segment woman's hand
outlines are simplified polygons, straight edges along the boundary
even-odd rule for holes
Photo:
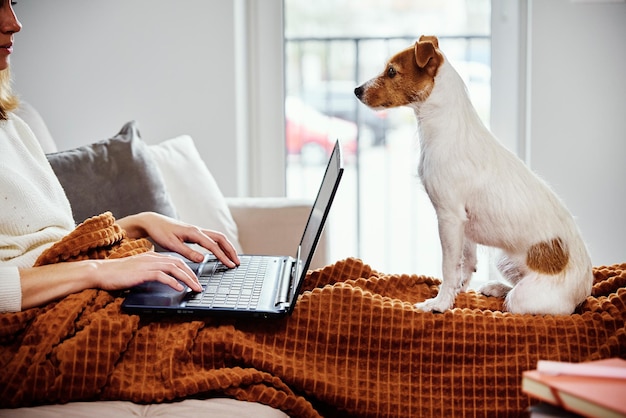
[[[227,267],[233,268],[240,264],[237,252],[234,247],[222,233],[204,229],[152,212],[144,212],[134,215],[128,216],[117,221],[120,226],[125,229],[130,238],[149,237],[166,250],[177,252],[191,261],[201,262],[205,255],[184,244],[189,243],[197,244],[214,254]]]
[[[100,260],[93,260],[92,272],[90,279],[94,281],[94,287],[105,290],[118,290],[125,289],[148,282],[157,281],[167,285],[181,292],[185,287],[178,282],[180,281],[196,292],[201,292],[202,288],[196,276],[189,266],[182,259],[165,254],[161,254],[154,252],[148,252],[133,256],[116,259]]]
[[[20,275],[22,291],[22,309],[39,306],[59,298],[90,288],[97,288],[105,290],[120,290],[129,288],[146,282],[157,281],[170,286],[176,290],[182,291],[184,288],[179,281],[185,284],[195,291],[202,291],[201,287],[196,276],[186,263],[179,258],[153,252],[148,252],[128,257],[116,259],[90,260],[53,264],[36,267],[20,269]]]

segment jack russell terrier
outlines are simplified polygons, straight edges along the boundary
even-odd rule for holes
[[[503,253],[497,267],[508,283],[492,280],[479,290],[489,296],[505,297],[505,307],[509,312],[524,314],[570,314],[590,295],[593,281],[591,260],[576,224],[568,211],[547,185],[530,171],[519,158],[502,146],[481,121],[470,100],[463,82],[439,48],[437,37],[422,36],[416,44],[391,58],[382,74],[356,88],[354,93],[364,104],[376,110],[404,106],[412,107],[417,118],[421,152],[418,174],[436,211],[443,258],[442,265],[443,280],[437,296],[415,305],[420,310],[442,312],[452,307],[458,292],[466,290],[476,266],[476,244],[499,248]]]

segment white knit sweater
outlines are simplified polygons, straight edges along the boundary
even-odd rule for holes
[[[74,229],[74,222],[69,202],[62,187],[49,164],[33,133],[26,123],[13,114],[7,121],[0,121],[0,312],[21,310],[21,288],[18,267],[30,267],[44,250]]]

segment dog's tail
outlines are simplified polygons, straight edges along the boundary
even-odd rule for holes
[[[565,249],[568,255],[566,259],[559,258],[553,259],[551,265],[547,264],[538,265],[532,257],[532,247],[522,260],[514,256],[506,256],[506,262],[501,264],[502,275],[514,285],[507,295],[505,301],[506,310],[513,313],[528,314],[542,314],[565,315],[571,314],[590,295],[593,281],[592,265],[586,247],[582,241],[574,239],[572,245]],[[560,242],[553,245],[563,245]]]

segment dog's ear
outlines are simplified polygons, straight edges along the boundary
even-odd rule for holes
[[[423,42],[427,41],[430,42],[437,48],[439,47],[438,42],[438,38],[435,36],[422,35],[419,39],[419,42]]]
[[[421,68],[425,69],[431,76],[434,76],[440,63],[440,56],[437,52],[438,44],[437,38],[433,37],[428,37],[422,36],[418,42],[417,41],[414,48],[416,64]]]

